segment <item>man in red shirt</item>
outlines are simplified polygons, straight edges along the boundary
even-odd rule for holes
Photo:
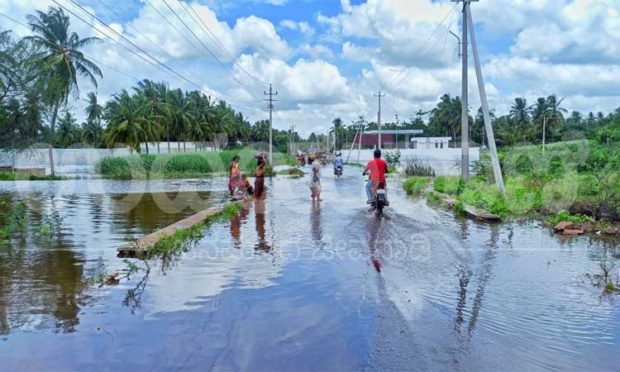
[[[388,172],[388,165],[381,157],[381,152],[378,148],[374,152],[374,159],[369,161],[367,165],[364,170],[364,174],[370,173],[370,177],[366,185],[366,191],[368,200],[368,204],[370,204],[372,200],[372,196],[381,186],[387,191],[387,185],[385,176]]]

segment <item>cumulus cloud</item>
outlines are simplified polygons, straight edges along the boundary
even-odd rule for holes
[[[552,62],[561,63],[589,63],[594,60],[600,63],[620,63],[620,15],[620,1],[584,0],[576,0],[558,11],[555,9],[545,9],[540,11],[538,18],[548,15],[548,20],[539,23],[535,21],[525,25],[519,32],[515,43],[511,48],[511,53],[520,56],[543,58]],[[556,15],[549,14],[552,10]]]
[[[320,59],[309,61],[301,58],[291,65],[280,59],[263,57],[255,53],[251,55],[244,55],[239,58],[238,65],[247,71],[254,71],[266,81],[273,82],[281,95],[280,100],[286,105],[295,106],[299,104],[329,104],[341,102],[347,98],[351,92],[347,79],[341,75],[338,67]],[[237,69],[236,73],[241,74]]]
[[[298,31],[308,37],[312,37],[316,31],[309,23],[304,21],[300,22],[296,22],[291,20],[282,20],[280,23],[280,27],[287,29]]]
[[[407,1],[403,0],[370,0],[358,5],[352,5],[347,1],[342,2],[343,12],[334,17],[318,16],[317,21],[327,29],[327,38],[331,40],[339,38],[344,40],[348,52],[355,52],[351,54],[355,59],[366,58],[378,58],[389,64],[411,64],[419,66],[445,66],[454,61],[454,54],[445,46],[448,41],[448,29],[454,28],[457,17],[457,13],[451,10],[454,6],[449,3],[443,3],[426,0]],[[346,40],[348,38],[364,39],[375,43],[375,49]],[[367,56],[362,56],[359,52],[369,52]],[[376,48],[380,49],[381,53],[376,53]]]

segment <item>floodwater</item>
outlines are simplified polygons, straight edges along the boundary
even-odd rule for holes
[[[1,199],[14,201],[18,194],[28,208],[32,233],[0,253],[0,362],[5,370],[371,370],[615,370],[620,362],[620,296],[603,294],[588,277],[599,273],[602,253],[617,263],[620,251],[615,243],[583,237],[562,240],[534,223],[491,225],[462,220],[403,195],[396,180],[389,191],[391,203],[382,221],[367,212],[360,168],[347,168],[343,179],[335,180],[324,168],[322,203],[311,204],[307,179],[276,178],[267,182],[268,200],[251,203],[232,221],[214,224],[197,243],[171,263],[150,262],[148,272],[141,261],[130,261],[144,268],[116,286],[97,287],[89,279],[127,266],[115,253],[116,247],[201,209],[226,202],[224,179],[141,182],[94,180],[0,184]]]

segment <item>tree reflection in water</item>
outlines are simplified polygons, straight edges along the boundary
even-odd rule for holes
[[[53,197],[49,198],[41,194],[31,194],[26,198],[19,198],[25,203],[28,226],[25,235],[11,241],[0,250],[0,334],[9,334],[12,329],[33,327],[38,329],[53,328],[56,332],[67,333],[74,332],[79,322],[79,311],[88,299],[86,292],[88,286],[84,280],[85,253],[69,248],[74,246],[73,231],[69,228],[63,226],[57,199]],[[69,200],[62,210],[68,213],[67,209],[78,207],[75,200]],[[0,199],[16,204],[17,199],[10,195],[4,195]]]
[[[123,301],[123,306],[129,308],[133,315],[137,309],[141,308],[142,296],[145,290],[147,284],[151,269],[150,265],[148,260],[144,260],[145,268],[140,271],[144,271],[144,273],[140,281],[133,288],[128,290]]]

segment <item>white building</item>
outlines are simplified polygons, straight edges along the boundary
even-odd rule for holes
[[[449,149],[449,143],[452,137],[415,137],[410,139],[411,143],[411,149]]]

